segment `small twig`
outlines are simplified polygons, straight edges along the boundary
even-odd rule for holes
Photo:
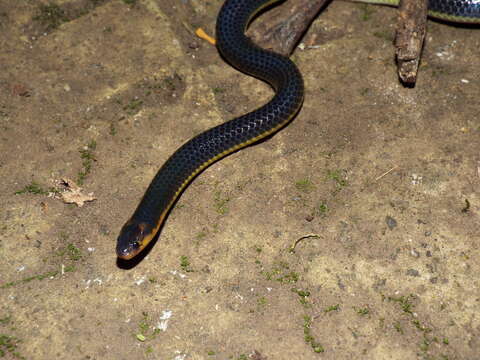
[[[465,204],[466,204],[464,208],[462,208],[461,212],[463,213],[467,213],[469,211],[470,207],[470,203],[468,199],[465,199]]]
[[[379,180],[390,173],[391,172],[399,166],[397,165],[396,165],[390,169],[376,178],[375,181],[378,181]]]
[[[294,253],[295,252],[295,248],[299,242],[305,239],[312,238],[320,238],[320,236],[316,234],[309,234],[304,236],[303,236],[299,238],[290,246],[289,251],[290,253]]]
[[[200,38],[207,41],[211,44],[214,45],[216,44],[216,40],[205,32],[202,28],[197,28],[197,29],[195,32],[196,35]]]

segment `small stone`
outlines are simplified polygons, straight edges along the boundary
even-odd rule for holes
[[[431,235],[432,234],[431,231],[425,231],[424,235],[426,236],[424,237],[427,237]]]
[[[420,253],[416,250],[415,249],[411,249],[410,253],[411,253],[412,256],[417,258],[420,257]]]
[[[193,41],[189,43],[188,46],[191,49],[195,50],[199,48],[199,43],[197,41]]]
[[[406,274],[410,276],[419,277],[420,275],[419,271],[414,269],[408,269],[406,273]]]
[[[385,221],[390,230],[393,230],[397,225],[397,221],[393,218],[389,216],[386,216]]]
[[[432,254],[430,250],[427,250],[426,253],[427,258],[428,257],[432,257]]]
[[[110,234],[110,231],[107,225],[103,224],[101,224],[99,230],[100,234],[104,235],[106,236]]]
[[[418,185],[422,183],[423,177],[420,175],[416,174],[412,174],[411,177],[412,178],[411,183],[414,185]]]

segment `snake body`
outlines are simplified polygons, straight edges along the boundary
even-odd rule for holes
[[[302,76],[294,63],[284,56],[262,49],[254,44],[243,34],[252,17],[266,6],[279,0],[227,0],[222,7],[218,16],[216,30],[218,50],[230,63],[241,71],[263,80],[270,84],[275,89],[275,96],[265,105],[256,110],[203,132],[190,140],[178,149],[166,162],[157,173],[133,215],[123,227],[117,241],[117,256],[124,259],[130,259],[136,255],[154,238],[171,207],[182,191],[195,176],[213,162],[239,149],[258,141],[275,132],[288,123],[299,110],[303,101],[304,86]]]
[[[480,0],[428,0],[428,15],[434,18],[459,23],[463,23],[476,24],[480,23]],[[400,0],[352,0],[350,1],[374,4],[385,5],[398,6]]]
[[[429,14],[433,17],[447,20],[455,22],[470,23],[480,23],[480,0],[428,0],[428,6]]]
[[[254,111],[207,130],[188,141],[173,154],[160,169],[152,181],[134,213],[122,228],[118,238],[116,251],[119,258],[128,260],[140,253],[155,236],[175,201],[193,178],[212,163],[237,150],[256,142],[277,131],[288,123],[299,110],[303,102],[304,88],[302,77],[296,65],[286,57],[260,48],[254,44],[244,33],[252,17],[265,7],[280,0],[226,0],[219,13],[216,26],[217,46],[219,51],[229,63],[241,71],[265,81],[275,89],[275,96],[266,104]],[[430,14],[444,19],[463,22],[480,22],[480,0],[429,0]],[[399,0],[360,0],[365,2],[395,5]]]

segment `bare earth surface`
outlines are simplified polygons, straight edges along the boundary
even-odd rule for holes
[[[269,140],[238,152],[206,169],[186,190],[171,213],[151,253],[134,267],[118,263],[114,252],[116,237],[159,167],[177,147],[197,133],[267,102],[272,93],[268,86],[233,69],[220,58],[213,46],[193,35],[198,26],[212,35],[220,1],[134,0],[58,0],[52,3],[35,0],[0,1],[0,204],[0,355],[8,359],[271,359],[479,359],[480,349],[480,173],[480,30],[430,22],[418,83],[414,90],[401,87],[396,76],[392,42],[396,12],[391,8],[334,2],[319,16],[293,57],[305,77],[306,99],[300,115],[286,128]],[[60,200],[60,178],[70,178],[97,199],[80,207]]]

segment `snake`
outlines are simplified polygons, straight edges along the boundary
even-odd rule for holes
[[[299,111],[303,101],[304,87],[302,76],[296,65],[287,57],[262,49],[256,45],[244,34],[250,21],[257,13],[270,4],[279,0],[227,0],[223,5],[218,16],[216,26],[216,41],[218,50],[227,61],[241,71],[269,83],[275,91],[275,95],[268,103],[253,111],[212,128],[194,137],[178,149],[162,166],[150,184],[137,208],[132,216],[123,227],[117,241],[117,257],[128,260],[140,253],[155,236],[170,209],[180,194],[195,176],[211,164],[231,153],[258,141],[274,133],[287,124]]]
[[[281,0],[226,0],[222,6],[217,18],[216,29],[216,44],[219,52],[227,62],[242,72],[266,82],[271,85],[275,93],[269,102],[251,112],[228,121],[205,131],[189,140],[171,155],[154,177],[133,214],[123,226],[117,240],[116,252],[119,259],[129,260],[141,253],[156,236],[175,202],[191,181],[208,166],[224,157],[271,135],[277,132],[291,121],[301,109],[304,97],[304,84],[302,76],[296,65],[287,57],[259,47],[244,33],[252,19],[262,10]],[[429,0],[429,15],[449,21],[476,23],[480,22],[480,0]],[[377,3],[385,5],[397,5],[399,0],[362,0],[362,2]]]

